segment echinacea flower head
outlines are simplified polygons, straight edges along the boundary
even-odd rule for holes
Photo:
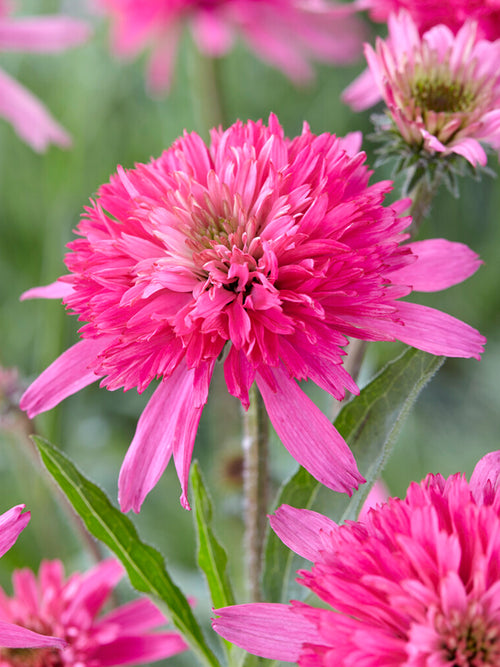
[[[5,664],[2,659],[3,652],[8,651],[55,651],[64,648],[66,643],[64,639],[51,636],[49,632],[43,632],[25,627],[21,627],[12,619],[0,612],[0,665],[3,667]],[[26,526],[30,519],[30,512],[23,512],[25,505],[18,505],[0,515],[0,557],[4,555],[15,543],[19,535]]]
[[[144,390],[156,377],[161,380],[142,415],[120,474],[119,491],[122,510],[138,509],[173,455],[182,488],[182,505],[188,506],[186,490],[194,439],[217,359],[225,356],[224,371],[228,391],[248,409],[250,387],[255,380],[278,436],[294,458],[322,483],[336,491],[348,492],[362,481],[349,448],[327,418],[301,390],[295,380],[311,380],[340,400],[346,390],[359,391],[341,364],[348,335],[367,340],[400,340],[435,354],[478,358],[485,339],[469,326],[439,311],[398,300],[413,290],[441,290],[471,275],[480,263],[476,255],[461,244],[435,240],[402,245],[410,218],[399,216],[408,201],[385,207],[382,200],[392,185],[386,181],[370,185],[364,153],[350,154],[354,145],[327,133],[315,137],[306,124],[300,137],[287,139],[276,117],[271,114],[268,127],[260,122],[237,122],[227,130],[213,129],[209,147],[196,133],[186,133],[158,158],[127,171],[120,167],[87,208],[65,261],[70,273],[51,285],[27,291],[25,297],[59,298],[86,323],[80,330],[81,341],[64,353],[27,390],[20,403],[32,418],[100,377],[102,387]]]
[[[60,647],[29,649],[0,648],[0,667],[107,667],[142,664],[165,658],[186,650],[187,646],[181,636],[175,632],[158,631],[166,622],[165,617],[151,601],[145,598],[137,599],[99,615],[101,610],[124,573],[121,566],[114,558],[100,563],[85,573],[75,573],[66,579],[62,564],[59,560],[42,562],[38,577],[29,569],[16,570],[13,575],[13,596],[8,596],[0,587],[0,618],[14,624],[21,629],[29,628],[43,634],[52,633],[64,639]]]
[[[357,110],[366,108],[381,98],[385,101],[392,123],[408,145],[431,154],[461,155],[474,166],[487,164],[487,156],[482,144],[500,151],[500,73],[498,67],[500,60],[500,39],[494,42],[477,39],[477,23],[468,21],[462,26],[456,36],[444,25],[436,26],[420,37],[417,27],[409,13],[402,12],[389,18],[389,37],[385,40],[378,38],[375,49],[365,44],[365,52],[371,76],[363,75],[348,88],[343,99]],[[371,87],[371,95],[364,94]]]
[[[428,475],[420,484],[411,483],[405,499],[394,498],[368,511],[363,520],[339,526],[321,514],[284,505],[271,518],[271,525],[280,538],[295,552],[314,563],[312,569],[299,572],[299,582],[319,596],[326,606],[321,609],[297,602],[290,604],[247,604],[218,610],[214,627],[222,636],[254,653],[268,658],[296,662],[302,667],[474,667],[498,667],[500,660],[500,451],[485,456],[477,465],[469,483],[461,473],[445,479],[440,475]]]
[[[112,49],[122,57],[132,57],[147,46],[152,52],[148,73],[148,85],[155,93],[169,89],[177,46],[184,26],[190,27],[197,48],[206,56],[215,57],[225,54],[232,46],[235,36],[241,37],[259,57],[281,70],[295,82],[300,83],[312,78],[312,70],[308,60],[313,58],[327,62],[347,63],[356,59],[361,52],[363,31],[352,7],[323,0],[147,0],[94,0],[94,4],[112,17]]]
[[[478,24],[478,33],[481,38],[492,40],[500,39],[500,0],[442,0],[438,3],[431,0],[357,0],[358,9],[365,9],[369,11],[370,18],[378,22],[387,22],[391,14],[396,14],[402,10],[409,12],[417,26],[421,34],[433,27],[440,24],[446,25],[456,34],[467,20],[475,20]]]
[[[60,52],[85,41],[89,34],[89,27],[82,21],[61,15],[50,15],[35,17],[23,16],[19,17],[9,14],[15,6],[13,2],[0,1],[0,52],[8,51],[51,53]],[[36,151],[44,151],[51,142],[62,147],[68,147],[71,143],[71,139],[65,130],[57,123],[43,104],[27,90],[2,70],[0,70],[0,115],[10,122],[18,135]]]

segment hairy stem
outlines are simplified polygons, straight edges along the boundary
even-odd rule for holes
[[[436,172],[431,183],[426,178],[422,178],[415,187],[410,194],[412,201],[409,213],[412,217],[412,222],[409,229],[412,239],[416,237],[423,221],[430,213],[432,202],[436,195],[442,180],[441,174]]]
[[[261,396],[255,383],[250,390],[250,406],[243,419],[244,480],[245,520],[245,550],[249,591],[252,601],[257,602],[261,597],[261,587],[260,583],[264,540],[266,525],[268,475],[268,449],[269,425],[267,413]]]

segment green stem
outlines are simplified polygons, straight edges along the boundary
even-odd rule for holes
[[[260,393],[254,383],[250,390],[250,406],[243,419],[244,480],[245,520],[245,552],[247,560],[247,573],[250,597],[254,603],[261,600],[261,577],[263,550],[266,527],[268,472],[268,449],[269,425],[267,413]]]
[[[409,214],[412,216],[412,223],[409,229],[412,239],[416,237],[420,227],[425,218],[429,215],[433,199],[434,199],[441,183],[442,178],[440,173],[436,172],[431,183],[426,178],[422,178],[415,187],[410,194],[412,201]]]
[[[203,55],[194,46],[190,49],[189,66],[189,75],[193,114],[195,125],[198,131],[204,138],[208,139],[210,129],[224,124],[224,117],[221,90],[218,74],[217,60]]]

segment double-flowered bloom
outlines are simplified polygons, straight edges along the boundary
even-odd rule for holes
[[[0,667],[109,667],[140,664],[165,658],[185,650],[188,646],[177,632],[156,631],[167,622],[159,609],[149,600],[145,598],[135,600],[98,616],[123,574],[122,566],[113,558],[98,564],[84,574],[75,573],[66,579],[61,561],[42,561],[38,577],[29,569],[16,570],[13,575],[13,596],[9,597],[0,588],[0,628],[8,622],[15,625],[19,632],[29,632],[28,628],[44,635],[53,634],[61,638],[55,646],[52,637],[43,637],[45,644],[6,644],[0,641]],[[7,646],[34,646],[38,648],[1,648]]]
[[[399,300],[413,290],[434,291],[458,283],[473,273],[481,262],[466,246],[439,239],[405,244],[410,218],[400,216],[408,201],[382,206],[391,182],[370,184],[364,153],[352,154],[352,144],[327,133],[315,137],[306,125],[299,137],[287,139],[275,116],[270,117],[268,127],[260,122],[237,122],[227,130],[212,130],[210,147],[195,133],[185,134],[158,158],[129,170],[119,168],[86,210],[65,260],[70,273],[48,287],[30,289],[26,297],[62,298],[67,307],[85,323],[80,330],[81,341],[61,355],[27,390],[20,403],[32,418],[99,378],[107,389],[144,389],[156,378],[161,379],[141,418],[120,474],[119,493],[122,510],[137,510],[173,456],[181,484],[183,505],[188,508],[187,483],[194,440],[216,362],[223,356],[227,390],[248,409],[250,385],[256,381],[278,436],[295,459],[328,488],[348,493],[362,481],[350,449],[330,422],[295,382],[310,379],[340,401],[346,390],[359,391],[342,364],[346,336],[375,341],[397,339],[434,354],[479,358],[485,338],[463,322],[432,308]]]
[[[112,40],[114,51],[121,56],[133,56],[146,47],[150,47],[152,52],[148,73],[149,87],[156,92],[169,88],[178,43],[184,26],[190,27],[196,45],[204,55],[213,57],[222,55],[229,50],[236,35],[240,36],[260,58],[279,68],[294,81],[303,82],[313,75],[308,59],[313,58],[328,62],[352,62],[360,53],[363,32],[354,14],[354,7],[323,0],[147,0],[94,0],[112,19]]]
[[[378,38],[375,49],[365,44],[365,54],[370,68],[344,92],[344,100],[357,110],[365,109],[381,99],[386,103],[391,119],[406,143],[418,149],[422,148],[429,153],[454,154],[463,155],[473,166],[486,164],[487,158],[482,143],[500,152],[500,73],[498,67],[500,60],[500,38],[493,42],[477,38],[478,23],[467,21],[455,35],[446,25],[437,25],[420,36],[417,26],[408,12],[389,16],[389,37],[385,40]]]
[[[283,505],[271,518],[271,525],[280,538],[294,551],[314,563],[312,570],[299,572],[299,582],[319,596],[326,605],[319,609],[297,601],[290,604],[252,604],[229,607],[218,611],[214,627],[222,636],[256,654],[272,659],[295,662],[304,667],[499,667],[500,657],[500,451],[485,456],[477,465],[469,483],[461,473],[445,479],[439,475],[428,475],[420,484],[412,483],[404,500],[394,498],[368,511],[362,520],[339,526],[325,516]]]
[[[62,15],[51,15],[35,17],[16,17],[11,15],[10,10],[13,3],[0,0],[0,52],[12,51],[49,53],[59,52],[81,43],[88,37],[89,29],[84,22]],[[69,135],[53,118],[43,104],[27,90],[2,70],[0,70],[0,115],[9,121],[21,138],[37,151],[44,151],[51,142],[64,147],[70,146],[71,141]]]
[[[13,618],[0,613],[0,647],[8,647],[13,650],[39,649],[57,651],[65,646],[65,639],[49,636],[50,633],[36,631],[27,627],[19,626]],[[15,543],[20,533],[26,526],[30,519],[30,512],[23,512],[25,505],[17,505],[0,516],[0,557],[4,555]],[[0,665],[5,665],[2,661],[2,651],[7,650],[0,648]]]

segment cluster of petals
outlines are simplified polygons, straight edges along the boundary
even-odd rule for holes
[[[300,582],[327,603],[321,609],[297,601],[290,604],[251,604],[229,607],[217,611],[214,627],[222,636],[253,653],[272,659],[296,662],[302,667],[353,667],[499,667],[500,658],[500,451],[485,456],[477,465],[469,483],[461,473],[445,479],[439,475],[428,475],[420,484],[412,483],[404,500],[395,498],[368,511],[362,520],[339,525],[321,514],[284,505],[270,519],[272,528],[288,547],[315,564],[311,570],[299,571]]]
[[[147,598],[137,599],[98,616],[100,611],[124,573],[121,566],[114,558],[101,562],[84,574],[75,573],[66,579],[62,564],[59,560],[42,562],[38,577],[29,569],[16,570],[13,574],[13,596],[9,597],[0,587],[0,623],[14,623],[19,630],[27,632],[26,627],[42,634],[53,634],[61,638],[60,645],[49,647],[47,636],[45,647],[33,649],[0,648],[0,667],[83,667],[106,667],[141,664],[165,658],[185,650],[187,646],[177,632],[156,631],[166,623],[166,619],[156,606]],[[0,642],[1,646],[13,646]]]
[[[498,67],[500,60],[500,39],[493,42],[477,38],[477,23],[469,21],[462,26],[456,36],[444,25],[439,25],[420,36],[417,27],[408,12],[402,12],[389,18],[389,37],[385,40],[378,38],[375,49],[365,44],[365,53],[369,68],[344,92],[343,99],[356,110],[363,110],[383,98],[389,113],[405,142],[416,147],[423,147],[428,153],[457,154],[463,156],[473,165],[486,165],[487,157],[482,142],[500,152],[500,73]]]
[[[478,24],[479,36],[490,40],[500,39],[500,0],[441,0],[437,3],[433,0],[356,0],[357,7],[362,10],[368,10],[371,18],[378,22],[387,22],[391,14],[404,10],[410,13],[421,34],[436,25],[442,24],[447,26],[456,34],[467,20],[475,20]]]
[[[57,53],[79,44],[87,39],[89,32],[88,26],[82,21],[61,15],[50,15],[33,17],[29,16],[16,17],[11,15],[13,4],[0,0],[0,52],[22,52]],[[71,142],[69,135],[55,120],[47,109],[36,97],[4,71],[0,69],[0,115],[10,122],[19,136],[36,151],[44,151],[51,142],[63,147],[68,147]]]
[[[308,80],[312,74],[309,58],[314,58],[328,62],[352,62],[361,52],[363,31],[352,7],[322,0],[149,0],[93,0],[95,4],[112,18],[112,49],[121,57],[133,56],[146,47],[150,47],[152,52],[148,73],[148,84],[153,91],[160,92],[168,88],[171,81],[175,56],[184,25],[190,27],[195,44],[202,53],[211,57],[221,56],[231,48],[235,35],[240,35],[258,56],[281,70],[294,81],[299,83]]]
[[[65,643],[62,639],[50,636],[45,632],[39,634],[31,629],[17,625],[14,619],[0,613],[0,647],[7,647],[15,650],[28,648],[45,649],[50,646],[53,651],[64,647]],[[0,558],[13,546],[21,532],[26,526],[30,519],[30,512],[23,512],[25,505],[17,505],[0,516]],[[0,648],[0,666],[4,664],[1,657],[2,649]]]
[[[295,381],[309,379],[341,401],[346,389],[357,394],[357,386],[342,365],[346,335],[366,340],[399,340],[434,354],[479,358],[485,339],[474,329],[451,316],[425,306],[399,301],[413,290],[436,291],[462,281],[477,269],[481,261],[467,246],[438,239],[404,244],[411,219],[400,215],[408,200],[384,207],[383,200],[392,187],[389,181],[371,184],[364,153],[355,153],[352,137],[341,140],[328,133],[316,136],[305,125],[300,137],[287,139],[276,117],[271,114],[268,127],[262,121],[233,124],[228,130],[213,129],[210,147],[195,133],[186,133],[158,158],[129,170],[120,169],[102,186],[81,220],[65,260],[70,273],[49,286],[30,289],[23,297],[59,298],[85,323],[79,331],[82,340],[62,354],[26,391],[20,402],[31,418],[98,379],[110,390],[136,387],[141,393],[155,377],[161,380],[140,419],[120,473],[119,494],[122,510],[138,510],[173,455],[182,488],[181,503],[188,508],[187,483],[194,440],[217,360],[223,357],[227,390],[249,408],[249,387],[256,381],[277,434],[292,456],[325,486],[349,494],[362,480],[354,459],[343,438]]]

